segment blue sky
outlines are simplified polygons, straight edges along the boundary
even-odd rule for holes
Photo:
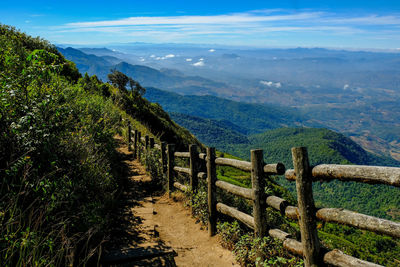
[[[349,1],[304,1],[300,0],[284,1],[254,1],[250,0],[232,1],[173,1],[128,0],[98,1],[44,1],[40,0],[30,1],[2,0],[0,12],[0,23],[12,25],[29,34],[42,37],[56,43],[100,45],[110,43],[142,42],[165,43],[191,43],[241,45],[263,47],[322,47],[395,49],[400,48],[400,1],[359,1],[355,0]]]

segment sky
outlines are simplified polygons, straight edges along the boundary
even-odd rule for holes
[[[250,0],[212,1],[206,0],[186,1],[170,0],[166,1],[158,0],[131,0],[94,1],[76,0],[65,1],[21,0],[1,0],[0,11],[0,23],[14,26],[22,31],[34,36],[38,36],[57,44],[96,45],[137,42],[158,43],[186,43],[232,45],[262,47],[317,47],[363,49],[400,49],[400,1],[372,0],[339,0],[333,1],[273,0],[256,1]]]

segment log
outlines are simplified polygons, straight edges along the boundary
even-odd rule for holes
[[[234,185],[224,181],[218,180],[215,182],[216,186],[226,191],[235,195],[237,195],[247,199],[253,200],[254,198],[252,189],[250,189]]]
[[[271,237],[279,239],[279,240],[283,241],[287,238],[291,238],[291,235],[290,234],[283,231],[279,229],[270,229],[268,232],[268,233]]]
[[[185,192],[189,191],[189,187],[178,182],[174,182],[173,186],[178,189],[184,192]]]
[[[283,247],[293,253],[298,255],[303,256],[303,248],[302,243],[294,239],[288,238],[286,238],[283,242]]]
[[[246,171],[251,171],[251,162],[244,161],[233,159],[226,158],[222,158],[218,157],[220,158],[216,158],[215,163],[218,165],[229,166],[233,167]]]
[[[340,223],[356,227],[362,229],[372,231],[378,233],[383,234],[394,237],[400,238],[400,223],[398,223],[383,219],[358,213],[351,211],[343,209],[333,208],[323,208],[317,211],[316,216],[319,219],[328,222],[333,222]]]
[[[300,219],[298,218],[300,217],[298,208],[293,206],[288,206],[287,208],[286,206],[285,212],[285,216],[286,216],[291,219],[296,220]]]
[[[325,164],[315,166],[312,170],[312,176],[314,181],[330,181],[336,179],[344,181],[352,181],[373,184],[385,184],[400,187],[400,168],[392,167],[369,166],[357,165],[347,165]],[[285,172],[286,179],[294,181],[297,178],[293,169],[290,169]]]
[[[173,167],[173,170],[180,173],[185,173],[189,175],[191,174],[190,169],[188,168],[180,167],[177,166]]]
[[[174,155],[176,157],[190,158],[190,153],[188,152],[175,152]]]
[[[285,175],[284,173],[286,179],[290,181],[295,181],[296,179],[296,177],[294,169],[289,169],[285,171]]]
[[[203,179],[207,179],[207,174],[203,172],[199,172],[198,174],[198,178]]]
[[[381,265],[378,265],[370,262],[364,261],[354,257],[345,254],[341,251],[336,249],[334,250],[329,252],[324,255],[323,259],[324,263],[329,264],[333,266],[344,267],[381,267]]]
[[[321,179],[328,180],[337,179],[347,181],[354,181],[372,184],[385,184],[400,187],[400,168],[392,167],[367,166],[357,165],[341,165],[327,164],[323,164],[314,167],[312,171],[313,177],[316,179]]]
[[[216,207],[218,212],[227,215],[236,219],[243,223],[247,226],[252,229],[254,229],[254,219],[253,217],[234,208],[226,205],[222,203],[217,203]]]
[[[321,249],[316,226],[315,209],[312,188],[312,183],[311,170],[309,165],[307,149],[304,147],[296,147],[292,149],[293,165],[295,169],[296,177],[296,186],[298,205],[300,217],[299,222],[301,237],[301,241],[303,248],[303,253],[304,263],[306,267],[317,266],[322,266],[320,254]]]
[[[284,164],[280,163],[276,163],[278,164],[266,164],[263,169],[266,174],[271,175],[281,175],[285,173],[285,168]]]
[[[281,212],[281,214],[285,214],[285,210],[289,203],[285,200],[276,196],[268,196],[266,200],[267,205],[268,205]]]
[[[263,150],[259,149],[255,150],[251,150],[251,174],[253,197],[253,212],[255,227],[254,231],[256,237],[262,238],[266,235],[268,231],[268,227],[266,223],[268,220],[266,210],[266,203],[265,188],[266,184],[265,181],[265,177],[263,169],[264,164],[263,155]]]
[[[208,207],[208,230],[210,237],[216,234],[217,217],[216,204],[217,206],[216,195],[216,179],[217,181],[215,158],[216,158],[215,153],[215,148],[210,146],[207,150],[207,189],[208,197],[207,195]]]
[[[173,189],[174,179],[173,167],[174,165],[174,155],[175,145],[173,144],[168,144],[167,147],[167,172],[168,190],[168,194],[170,197]]]

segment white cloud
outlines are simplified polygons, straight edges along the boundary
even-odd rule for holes
[[[281,88],[282,86],[281,82],[277,82],[275,83],[271,81],[260,81],[261,84],[269,87]]]
[[[198,62],[197,62],[193,64],[192,65],[196,67],[201,67],[205,65],[204,62],[205,61],[200,61]]]
[[[112,20],[92,21],[82,21],[69,23],[49,28],[57,34],[67,36],[65,33],[80,33],[82,37],[89,33],[101,33],[106,36],[111,36],[119,41],[172,42],[190,42],[199,43],[211,41],[223,44],[241,44],[270,45],[275,42],[285,45],[291,40],[290,45],[305,46],[309,45],[322,46],[329,44],[335,46],[350,46],[355,43],[367,43],[379,37],[391,40],[391,44],[385,46],[393,48],[400,39],[400,13],[381,15],[372,12],[361,14],[322,12],[309,9],[302,9],[294,11],[279,9],[272,10],[255,10],[246,12],[222,14],[205,16],[198,15],[190,16],[185,15],[179,16],[138,16]],[[336,41],[331,44],[332,35]],[[213,52],[216,50],[211,48],[208,52]],[[318,45],[318,41],[323,43]]]
[[[252,13],[250,12],[244,12],[242,13],[228,14],[209,16],[175,16],[153,17],[131,17],[122,19],[88,22],[76,22],[64,24],[68,27],[87,27],[122,26],[152,25],[181,25],[204,24],[239,24],[243,23],[266,22],[294,20],[301,20],[317,18],[321,16],[321,12],[303,12],[292,14],[281,14],[277,15]]]
[[[176,56],[173,54],[169,54],[164,57],[165,58],[173,58]]]
[[[191,62],[192,60],[192,58],[187,58],[186,60],[187,62]]]
[[[204,61],[204,58],[200,58],[199,61]]]
[[[149,56],[151,57],[149,58],[153,58],[157,57],[153,54]]]
[[[345,84],[343,87],[343,90],[347,90],[349,88],[349,84]]]

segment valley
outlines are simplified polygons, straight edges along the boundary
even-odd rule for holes
[[[179,94],[175,98],[198,96],[213,96],[235,101],[245,109],[246,103],[257,103],[265,109],[287,109],[287,113],[297,114],[293,119],[283,118],[279,125],[290,126],[325,127],[345,134],[372,153],[400,160],[399,152],[400,120],[400,87],[399,83],[400,75],[397,70],[400,63],[400,54],[395,52],[372,52],[316,49],[249,49],[245,47],[215,47],[167,44],[163,45],[147,44],[134,44],[122,46],[114,46],[110,48],[58,48],[66,57],[76,62],[79,70],[96,76],[105,81],[108,70],[116,68],[137,80],[145,87],[152,87]],[[184,107],[172,108],[173,102],[162,100],[166,93],[161,97],[148,93],[149,100],[160,103],[166,110],[206,118],[218,118],[205,114],[204,110],[191,110],[181,111]],[[276,127],[269,125],[258,125],[251,131],[260,132]],[[205,62],[200,66],[193,66],[199,62]]]

